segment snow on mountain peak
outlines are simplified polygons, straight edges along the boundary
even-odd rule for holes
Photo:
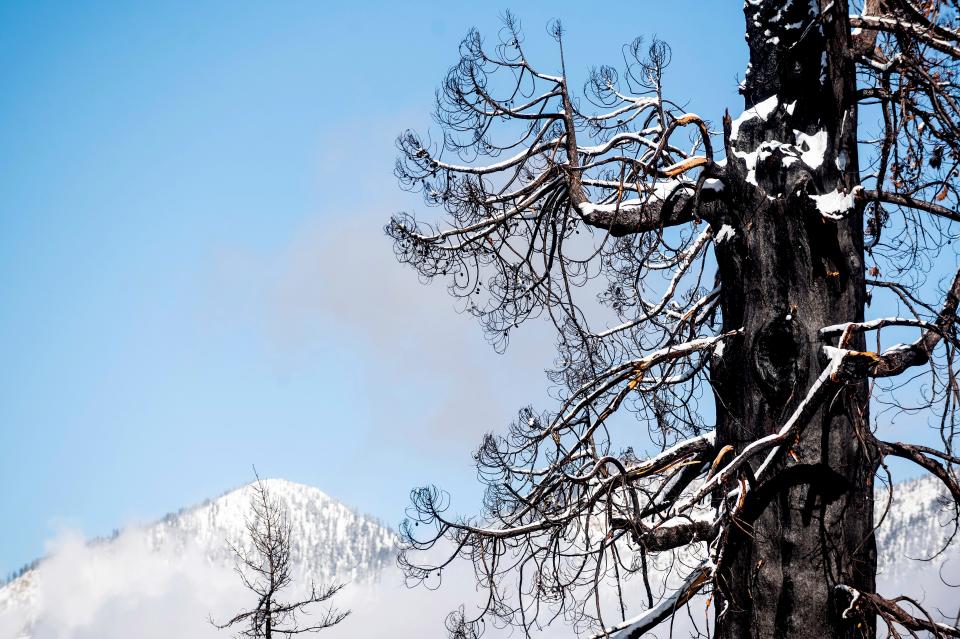
[[[295,584],[369,584],[377,581],[385,568],[394,564],[398,541],[396,534],[375,519],[358,513],[316,488],[282,479],[264,479],[264,483],[271,495],[285,505],[290,526],[292,576]],[[250,549],[246,523],[251,513],[252,483],[200,504],[169,514],[154,523],[125,530],[111,538],[95,540],[86,544],[88,560],[109,565],[126,562],[131,557],[158,562],[173,572],[191,570],[189,562],[199,562],[220,570],[233,565],[234,557],[231,546]],[[3,623],[10,618],[25,619],[28,628],[37,622],[44,603],[46,564],[52,563],[45,558],[34,568],[0,588],[0,639],[10,636],[27,637],[28,633],[8,635]],[[107,570],[101,567],[91,571],[88,580],[109,579]]]
[[[62,637],[79,638],[104,637],[102,628],[143,628],[144,615],[154,615],[167,630],[173,622],[169,599],[178,599],[177,618],[208,629],[155,636],[214,637],[205,616],[229,609],[245,596],[230,569],[234,560],[228,544],[248,546],[246,522],[250,514],[251,484],[226,493],[217,498],[166,516],[155,523],[122,532],[117,537],[85,544],[78,538],[54,551],[51,557],[0,589],[0,639]],[[287,507],[291,529],[291,559],[294,583],[350,583],[338,604],[369,611],[363,622],[358,614],[343,636],[354,636],[358,627],[377,629],[390,624],[369,613],[393,602],[405,612],[416,606],[446,606],[437,599],[416,599],[416,594],[407,595],[395,566],[398,536],[374,519],[358,513],[316,488],[280,479],[265,479],[267,490]],[[949,605],[956,600],[955,592],[943,585],[944,575],[952,580],[960,553],[956,540],[944,554],[938,554],[954,532],[941,496],[946,492],[935,478],[928,477],[896,484],[888,511],[886,487],[878,483],[876,503],[879,563],[878,588],[885,593],[917,594],[929,603]],[[139,602],[126,626],[114,624],[114,615],[131,597],[130,588],[138,589]],[[454,599],[474,593],[472,576],[466,568],[460,578],[449,583],[461,593],[445,593]],[[107,619],[91,618],[86,608],[94,608]],[[186,599],[192,599],[188,613],[182,610]],[[349,600],[366,592],[366,601]],[[51,626],[48,615],[61,615]],[[225,608],[217,608],[216,600],[228,602]],[[378,580],[389,574],[390,586]],[[912,561],[936,556],[933,562]],[[44,626],[58,629],[46,634]],[[18,620],[11,634],[11,619]],[[942,564],[947,572],[937,572]]]
[[[397,543],[397,536],[377,520],[360,514],[316,488],[282,479],[263,479],[263,483],[271,495],[286,506],[291,528],[291,562],[295,567],[294,576],[315,580],[319,583],[363,581],[374,579],[386,564],[392,563]],[[246,522],[249,517],[253,484],[248,484],[201,505],[168,515],[145,530],[150,547],[157,550],[182,548],[189,543],[198,543],[207,549],[210,561],[229,561],[232,557],[230,546],[249,548]]]

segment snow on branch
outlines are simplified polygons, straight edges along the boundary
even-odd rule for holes
[[[612,637],[616,639],[638,639],[663,622],[670,618],[698,592],[709,581],[710,571],[704,564],[694,569],[682,584],[667,597],[663,598],[657,605],[622,623],[607,629],[603,633],[595,635],[593,639]]]
[[[589,331],[572,295],[598,274],[583,268],[590,251],[614,256],[620,249],[616,238],[652,233],[709,219],[723,190],[720,168],[714,163],[710,126],[700,116],[685,111],[662,95],[662,76],[670,60],[669,47],[657,40],[644,49],[639,41],[628,47],[627,67],[622,77],[609,66],[592,72],[581,100],[571,89],[566,73],[545,73],[528,58],[516,18],[507,15],[499,43],[489,51],[476,31],[469,33],[460,47],[460,61],[449,72],[438,93],[436,119],[442,130],[435,141],[408,131],[397,140],[400,157],[394,170],[403,187],[421,194],[428,205],[443,208],[446,218],[431,225],[403,212],[395,215],[386,229],[399,260],[412,266],[425,278],[443,277],[466,310],[480,318],[493,344],[504,347],[512,331],[528,319],[546,314],[559,327],[571,332],[571,349],[594,349]],[[679,245],[663,243],[664,253],[686,251],[689,237]],[[555,32],[562,53],[562,29]]]
[[[952,344],[956,344],[957,312],[960,301],[960,270],[957,270],[942,306],[935,320],[927,325],[919,338],[910,344],[899,344],[879,354],[870,352],[858,353],[845,359],[846,369],[845,374],[849,376],[891,377],[900,374],[909,368],[927,363],[936,347],[945,339]],[[856,330],[855,324],[844,327],[845,331]]]
[[[948,38],[939,37],[944,32],[933,29],[929,26],[895,17],[862,15],[850,17],[850,26],[854,28],[866,29],[874,31],[885,31],[912,36],[934,49],[955,59],[960,59],[960,49],[954,43],[958,40],[955,32]]]

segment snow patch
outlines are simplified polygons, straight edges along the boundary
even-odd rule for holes
[[[715,237],[715,242],[719,244],[731,239],[736,236],[736,231],[728,224],[724,224],[719,231]]]
[[[783,154],[782,166],[788,167],[799,160],[812,169],[818,168],[822,165],[827,148],[828,140],[827,131],[821,130],[809,135],[797,130],[793,130],[797,144],[791,144],[775,140],[762,142],[754,152],[744,152],[734,151],[735,156],[744,161],[747,169],[746,182],[756,185],[756,169],[757,165],[778,150]],[[793,103],[786,108],[790,109],[796,104]]]
[[[822,164],[826,152],[828,140],[828,133],[824,130],[820,130],[810,136],[798,130],[793,130],[798,147],[801,151],[800,158],[807,166],[814,169],[819,168]]]
[[[723,182],[718,179],[714,178],[709,178],[704,181],[702,188],[703,191],[707,191],[715,193],[719,193],[724,190],[724,186]]]
[[[731,123],[731,140],[738,140],[739,129],[742,124],[753,119],[758,118],[764,121],[775,111],[779,103],[779,99],[777,95],[773,95],[745,111]]]
[[[820,195],[810,195],[809,197],[814,200],[820,213],[825,217],[838,220],[844,218],[849,211],[853,210],[857,193],[863,188],[858,186],[848,193],[838,188],[833,191]]]

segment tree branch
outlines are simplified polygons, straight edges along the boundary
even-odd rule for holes
[[[647,530],[642,523],[623,518],[612,518],[611,523],[611,530],[625,529],[631,531],[636,542],[644,547],[648,552],[660,552],[683,547],[698,542],[708,541],[716,535],[716,523],[711,521],[688,520],[670,525],[666,524]]]
[[[952,221],[960,221],[960,214],[946,207],[908,196],[871,190],[858,190],[855,197],[864,201],[874,201],[881,202],[903,206],[927,212],[943,217]]]
[[[616,626],[609,628],[602,633],[594,636],[593,639],[608,638],[612,635],[617,639],[637,639],[653,628],[672,616],[676,611],[694,596],[710,577],[710,570],[702,563],[687,578],[682,585],[662,600],[658,604],[639,615]]]
[[[956,503],[960,504],[960,485],[943,464],[933,459],[924,452],[923,447],[897,442],[887,442],[879,441],[878,445],[881,452],[884,456],[891,455],[910,460],[922,467],[935,476],[946,485]]]
[[[843,619],[849,619],[853,613],[862,616],[868,614],[875,613],[885,620],[889,626],[895,623],[911,631],[924,631],[932,633],[934,637],[960,637],[960,628],[936,622],[914,601],[907,597],[900,597],[890,600],[875,593],[862,592],[849,586],[841,584],[835,588],[850,597],[850,605],[842,612]],[[912,604],[925,613],[925,617],[919,617],[912,615],[899,605],[899,601],[906,601]]]
[[[704,201],[696,208],[694,196],[684,194],[662,200],[652,199],[642,205],[617,208],[608,206],[604,207],[587,204],[581,205],[583,221],[590,226],[609,230],[612,236],[619,237],[681,225],[700,219],[712,220],[716,217],[721,205],[718,201]],[[704,196],[711,192],[704,190]]]

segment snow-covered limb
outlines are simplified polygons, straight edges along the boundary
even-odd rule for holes
[[[712,163],[713,157],[709,131],[701,118],[697,114],[688,113],[672,119],[662,131],[654,130],[658,135],[652,140],[636,133],[623,133],[615,135],[604,143],[591,147],[578,147],[579,152],[583,157],[589,158],[604,154],[625,144],[638,143],[652,147],[654,152],[649,157],[644,159],[643,174],[656,174],[662,172],[655,168],[654,163],[659,162],[668,146],[668,142],[673,132],[678,128],[691,124],[699,128],[702,142],[706,154],[702,157],[686,157],[679,163],[694,161],[699,163],[681,169],[679,168],[672,174],[665,174],[660,177],[671,177],[703,163]]]
[[[889,317],[860,322],[849,322],[828,326],[820,329],[820,335],[824,337],[830,337],[857,332],[862,332],[879,329],[889,326],[902,326],[924,328],[932,328],[933,324],[919,319],[898,317]]]
[[[842,361],[844,353],[832,348],[834,352],[829,363],[820,374],[803,399],[783,425],[777,432],[758,439],[749,444],[729,462],[717,471],[694,493],[674,506],[670,512],[674,515],[678,515],[692,508],[715,489],[734,477],[737,471],[753,457],[761,452],[772,449],[758,469],[756,475],[758,479],[777,456],[780,445],[802,432],[815,412],[819,409],[821,403],[830,391],[836,388],[837,383],[832,378]]]
[[[700,351],[711,349],[718,343],[742,332],[742,328],[726,332],[716,336],[701,338],[678,344],[668,346],[657,350],[644,357],[631,362],[634,373],[639,374],[662,361],[676,359]]]
[[[842,349],[846,346],[853,334],[876,330],[891,326],[901,326],[922,328],[926,330],[937,330],[936,324],[913,318],[891,317],[893,318],[880,318],[863,322],[847,322],[826,327],[820,330],[821,337],[828,338],[840,335],[838,344]],[[888,349],[887,354],[910,347],[903,345],[898,345]]]
[[[617,457],[606,456],[596,461],[592,469],[584,475],[578,476],[567,476],[569,480],[577,482],[585,482],[596,476],[608,464],[616,465],[621,477],[612,477],[614,482],[624,477],[634,480],[663,470],[713,448],[716,435],[714,430],[704,434],[695,436],[682,441],[654,456],[646,460],[632,464],[627,467],[622,465]]]
[[[930,28],[926,26],[894,17],[886,17],[862,15],[860,16],[851,16],[849,20],[851,27],[860,28],[904,34],[914,37],[933,48],[956,59],[960,59],[960,49],[945,39],[934,36]]]
[[[693,597],[707,582],[710,576],[710,571],[706,564],[700,564],[686,579],[681,586],[676,589],[668,596],[662,599],[656,606],[645,611],[639,615],[622,623],[607,629],[602,633],[595,635],[593,639],[598,639],[612,637],[616,639],[637,639],[670,617]]]
[[[619,237],[671,227],[692,222],[698,218],[712,219],[716,207],[715,200],[722,191],[722,184],[714,184],[709,188],[701,188],[701,200],[698,208],[693,207],[694,199],[693,186],[683,187],[691,192],[682,192],[678,189],[677,193],[669,198],[650,197],[625,201],[618,204],[594,204],[585,201],[580,207],[580,216],[584,223],[597,228],[608,230],[612,236]],[[655,189],[652,195],[657,195],[663,191]]]
[[[846,585],[841,584],[835,587],[850,596],[851,600],[850,603],[841,615],[843,619],[850,619],[850,614],[855,608],[860,597],[860,592],[857,590]]]
[[[627,475],[631,478],[637,478],[658,472],[671,465],[694,456],[698,453],[712,450],[715,444],[715,430],[708,433],[692,437],[676,444],[668,449],[649,459],[630,466],[627,470]]]
[[[954,277],[950,288],[947,292],[946,298],[935,320],[930,327],[925,329],[919,338],[910,344],[899,344],[881,353],[850,353],[850,357],[845,358],[845,363],[851,364],[843,370],[844,377],[889,377],[898,375],[911,367],[926,364],[937,346],[945,339],[955,344],[955,330],[958,319],[957,312],[960,305],[960,268]]]
[[[673,275],[666,290],[658,303],[646,311],[644,315],[628,322],[601,332],[595,336],[602,338],[627,329],[647,321],[656,315],[662,312],[675,293],[681,279],[713,235],[712,227],[708,227],[700,234],[687,251],[682,254],[679,266]]]
[[[625,104],[607,113],[591,115],[586,118],[589,122],[597,122],[607,120],[618,119],[625,114],[631,113],[630,118],[619,123],[620,125],[631,120],[636,117],[645,110],[657,106],[658,102],[655,98],[633,98],[621,95],[620,98]]]
[[[579,153],[586,158],[593,158],[604,154],[612,150],[628,144],[638,144],[655,151],[659,146],[657,138],[652,139],[646,135],[642,135],[647,131],[642,132],[631,132],[618,134],[601,144],[591,146],[579,147]],[[652,132],[659,134],[661,131],[658,129]]]
[[[665,309],[665,314],[675,320],[678,324],[691,321],[693,325],[699,325],[704,322],[711,311],[719,303],[720,287],[717,287],[689,305],[687,309],[675,309],[669,308]],[[722,343],[714,349],[718,348],[722,349]]]
[[[609,523],[612,531],[624,530],[630,532],[634,542],[642,547],[646,552],[657,553],[682,548],[698,542],[707,542],[716,535],[717,522],[710,520],[700,520],[685,518],[677,518],[651,528],[641,521],[625,517],[612,517]]]
[[[700,338],[679,344],[671,345],[654,351],[641,358],[635,359],[610,368],[598,375],[593,379],[574,391],[561,408],[560,415],[551,426],[551,430],[570,422],[586,407],[617,384],[627,380],[632,376],[636,377],[653,366],[662,362],[680,358],[701,351],[711,349],[717,344],[741,332],[742,328],[711,337]]]
[[[617,202],[621,200],[622,193],[634,192],[657,199],[664,200],[675,191],[679,196],[682,192],[695,193],[697,181],[678,177],[660,179],[652,183],[643,182],[637,183],[590,177],[582,179],[583,185],[598,187],[612,191],[606,199],[592,205],[595,211],[604,209],[608,212],[613,212],[617,210]],[[725,187],[724,183],[718,178],[707,178],[701,187],[704,193],[718,194],[724,191]],[[619,210],[623,210],[628,201],[620,201]]]

